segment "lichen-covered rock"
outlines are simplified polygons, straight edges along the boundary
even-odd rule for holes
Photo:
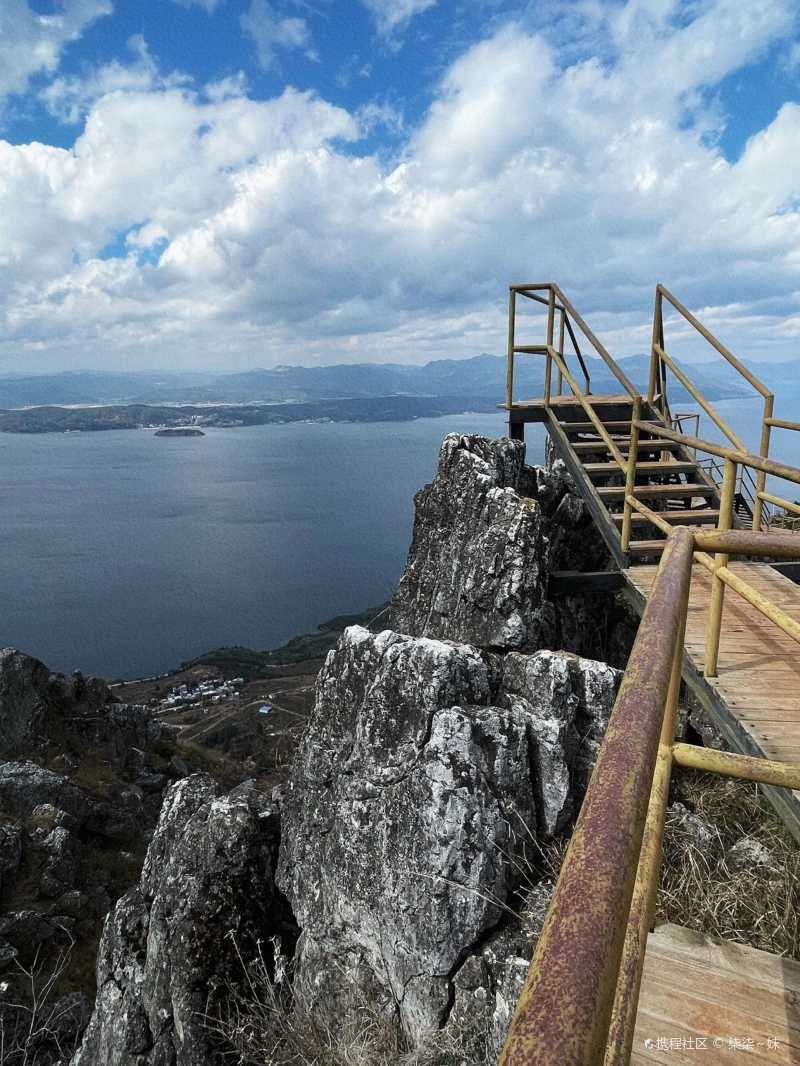
[[[583,652],[594,649],[601,627],[573,624],[585,606],[586,596],[573,597],[571,603],[556,603],[548,599],[547,576],[552,569],[603,569],[608,563],[608,553],[562,463],[556,462],[550,469],[524,467],[525,445],[518,441],[449,434],[442,445],[436,478],[415,496],[416,511],[413,538],[407,564],[392,602],[391,623],[396,630],[413,635],[455,640],[501,651],[557,646]]]
[[[567,826],[585,793],[621,678],[620,672],[607,665],[568,654],[543,651],[532,655],[511,653],[504,658],[501,684],[504,702],[516,712],[526,714],[532,743],[533,769],[537,802],[539,834],[544,837],[553,836]]]
[[[138,885],[120,899],[106,922],[98,958],[98,997],[82,1046],[72,1061],[75,1066],[205,1066],[222,1061],[203,1017],[214,1010],[215,998],[229,981],[238,985],[244,978],[237,956],[237,945],[246,958],[258,940],[287,933],[288,912],[273,883],[278,846],[277,814],[273,805],[248,782],[223,796],[207,775],[193,775],[175,784],[165,797],[161,816]]]
[[[498,923],[512,882],[516,832],[534,819],[525,718],[488,705],[488,669],[473,647],[425,639],[411,639],[389,631],[376,635],[352,626],[329,655],[319,678],[317,703],[282,803],[286,827],[281,852],[279,882],[291,903],[302,932],[297,961],[298,973],[317,1009],[334,1017],[347,1009],[348,986],[368,995],[378,987],[388,1009],[396,1009],[408,1032],[417,1033],[440,1025],[450,997],[450,975],[469,945]]]
[[[71,815],[78,825],[83,825],[89,815],[92,805],[88,797],[65,777],[47,770],[28,760],[0,763],[0,809],[10,814],[26,817],[43,804],[48,804]]]
[[[55,898],[61,895],[74,884],[78,869],[80,846],[75,836],[67,829],[62,826],[56,826],[44,838],[38,846],[44,854],[44,867],[42,871],[40,893],[44,898]]]
[[[381,1000],[415,1038],[444,1022],[453,997],[453,975],[468,954],[507,918],[507,901],[520,882],[520,856],[540,823],[545,834],[563,826],[574,806],[574,789],[585,787],[585,767],[578,755],[577,730],[598,736],[606,721],[616,688],[617,673],[601,664],[550,653],[497,657],[489,664],[473,646],[351,627],[329,655],[318,680],[316,705],[282,799],[285,826],[278,882],[289,899],[302,932],[298,947],[297,972],[315,1008],[334,1020],[366,996]]]
[[[22,854],[22,828],[19,822],[9,822],[0,823],[0,893],[13,881],[21,862]]]
[[[17,758],[22,754],[30,755],[54,740],[60,743],[71,742],[73,746],[91,744],[104,747],[106,756],[116,764],[126,760],[131,746],[142,747],[162,736],[163,728],[146,707],[119,704],[103,681],[76,673],[70,678],[51,673],[42,662],[14,648],[0,649],[0,758]]]
[[[12,755],[21,751],[31,744],[42,729],[46,712],[46,692],[50,675],[43,663],[12,648],[3,648],[0,652],[0,756]]]
[[[468,957],[453,976],[454,996],[445,1031],[453,1038],[456,1045],[472,1052],[475,1061],[496,1061],[503,1045],[509,1024],[527,975],[534,942],[526,930],[518,926],[512,926],[492,935],[477,953]]]
[[[744,836],[725,852],[724,861],[729,871],[733,872],[746,871],[751,871],[759,867],[763,867],[774,871],[777,877],[786,869],[777,858],[774,852],[757,839],[750,836]]]
[[[433,482],[417,493],[413,539],[406,567],[392,603],[394,628],[415,635],[459,640],[480,646],[502,649],[525,647],[536,631],[539,608],[544,597],[542,574],[543,557],[547,549],[540,508],[535,502],[521,497],[516,490],[524,462],[524,444],[508,439],[493,441],[480,437],[449,434],[442,445],[437,474]]]
[[[718,828],[712,823],[708,822],[690,810],[682,802],[674,802],[666,809],[666,834],[683,838],[687,840],[709,860],[717,859],[722,855],[723,845]]]

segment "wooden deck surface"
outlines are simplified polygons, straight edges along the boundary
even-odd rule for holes
[[[800,963],[748,947],[716,941],[676,925],[661,925],[648,940],[631,1063],[635,1066],[656,1063],[672,1066],[751,1063],[756,1066],[800,1063]]]
[[[735,731],[745,743],[738,745],[746,754],[759,754],[785,762],[800,763],[800,645],[728,587],[725,593],[718,676],[699,682],[710,687],[729,714]],[[764,563],[732,562],[730,569],[800,622],[800,586]],[[711,575],[698,563],[693,568],[685,647],[697,673],[702,674],[711,582]],[[656,565],[633,566],[624,572],[627,580],[643,597],[648,595],[657,571]]]

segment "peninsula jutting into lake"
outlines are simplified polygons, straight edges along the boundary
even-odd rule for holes
[[[200,437],[205,436],[203,430],[195,427],[172,427],[157,430],[154,435],[157,437]]]

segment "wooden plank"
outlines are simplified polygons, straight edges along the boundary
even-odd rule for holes
[[[664,451],[673,453],[681,449],[681,445],[675,442],[666,442],[653,439],[651,440],[640,440],[638,448],[639,452],[660,452]],[[594,441],[577,441],[572,444],[573,450],[579,454],[598,452],[607,452],[608,448],[604,441],[598,439]],[[612,439],[622,451],[626,451],[630,441],[629,435],[625,436],[612,435]]]
[[[666,476],[682,473],[696,473],[698,466],[694,461],[682,461],[672,460],[667,462],[649,461],[637,462],[636,467],[637,474],[656,474]],[[582,465],[590,477],[616,475],[621,471],[617,463],[605,462],[601,463],[587,462]]]
[[[670,523],[692,525],[705,525],[716,526],[719,514],[718,510],[703,508],[695,508],[693,509],[677,509],[658,512],[659,517]],[[633,525],[650,524],[647,516],[635,513],[631,516]],[[621,524],[624,516],[620,513],[611,515],[612,520]]]
[[[692,483],[684,484],[635,486],[634,493],[635,498],[707,497],[714,494],[714,490],[704,484]],[[618,486],[606,486],[595,489],[602,500],[618,500],[625,497],[625,485]]]
[[[627,566],[628,559],[621,549],[621,538],[619,532],[611,520],[607,510],[597,495],[597,491],[586,476],[576,455],[572,452],[569,441],[564,433],[558,420],[553,413],[548,413],[548,431],[558,452],[576,483],[579,491],[617,565],[621,568]]]
[[[742,1061],[765,1064],[800,1062],[800,964],[739,944],[725,943],[673,925],[658,926],[648,939],[631,1063],[695,1064],[699,1061],[736,1064]]]
[[[711,583],[711,575],[697,563],[693,569],[685,642],[683,677],[734,751],[796,763],[800,762],[800,649],[796,642],[730,589],[726,591],[720,647],[719,677],[706,679],[702,675]],[[800,619],[800,587],[766,563],[733,562],[730,568],[795,619]],[[765,794],[796,838],[800,841],[800,798],[787,790],[764,788]],[[629,568],[624,574],[634,603],[640,611],[655,577],[656,567],[651,564]]]

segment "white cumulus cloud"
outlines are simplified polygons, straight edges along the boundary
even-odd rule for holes
[[[293,88],[266,102],[249,98],[242,80],[196,92],[184,85],[130,83],[90,97],[83,129],[70,149],[0,143],[0,360],[44,360],[187,366],[374,359],[415,359],[503,350],[504,291],[509,281],[557,279],[618,355],[646,350],[654,282],[663,280],[748,357],[793,354],[800,317],[800,106],[789,101],[748,141],[738,160],[726,160],[714,139],[721,117],[707,105],[707,91],[784,39],[792,27],[792,0],[755,0],[745,9],[730,0],[705,0],[680,19],[669,0],[631,0],[602,10],[589,28],[599,44],[590,55],[518,24],[504,26],[465,50],[445,72],[422,122],[406,136],[401,118],[377,106],[353,114]],[[358,141],[375,121],[389,122],[404,142],[392,162],[360,150]]]
[[[178,72],[162,75],[142,35],[135,35],[126,42],[134,61],[127,64],[116,61],[95,67],[80,76],[59,77],[50,82],[42,92],[41,96],[48,110],[61,121],[74,124],[80,121],[96,101],[114,92],[151,91],[164,89],[189,82],[189,77]]]
[[[42,73],[52,73],[57,70],[63,49],[81,36],[87,26],[100,17],[112,13],[112,0],[63,0],[52,14],[41,14],[33,10],[25,0],[4,0],[0,6],[0,106],[7,95],[25,92],[31,76]]]
[[[276,49],[309,49],[311,42],[311,32],[306,20],[298,17],[279,17],[268,0],[251,0],[250,6],[240,19],[243,31],[253,40],[261,67],[267,71],[276,63]]]

